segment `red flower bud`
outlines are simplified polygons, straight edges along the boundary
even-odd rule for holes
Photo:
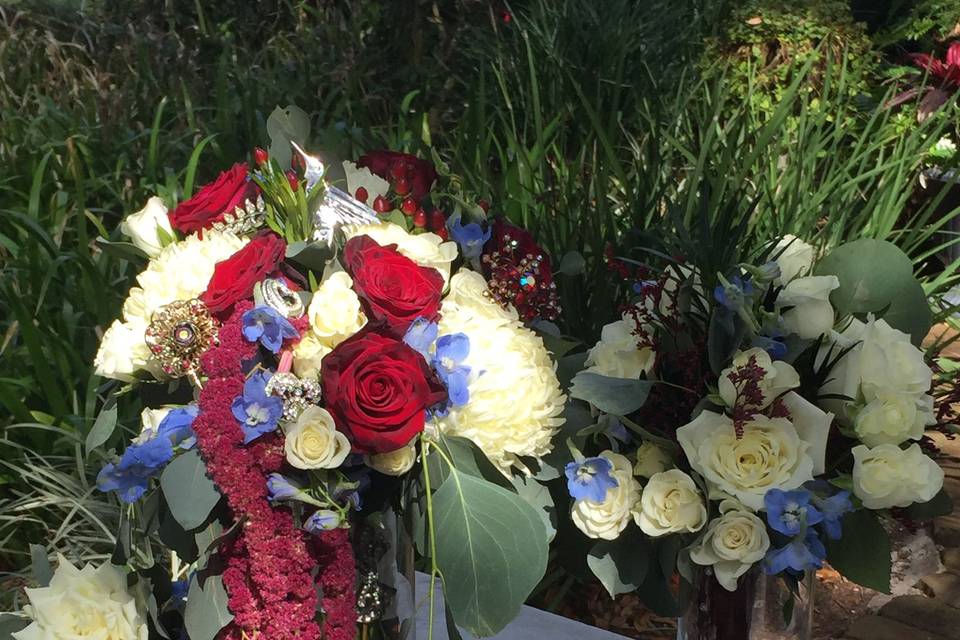
[[[408,172],[408,168],[407,163],[401,161],[393,164],[390,171],[391,176],[395,179],[399,180],[407,177]]]
[[[408,216],[414,215],[418,209],[418,204],[412,197],[408,197],[403,200],[401,205],[401,209],[404,214]],[[424,220],[426,219],[424,212]]]
[[[393,186],[396,193],[401,196],[405,196],[409,193],[411,189],[409,181],[405,178],[399,178]]]
[[[297,191],[299,186],[299,181],[297,176],[294,171],[289,170],[285,173],[292,190]]]
[[[433,230],[438,230],[444,228],[446,222],[446,218],[443,212],[439,210],[434,210],[431,214],[430,222]]]
[[[254,152],[254,159],[257,166],[261,166],[267,163],[269,159],[269,155],[267,151],[260,147],[255,147]]]
[[[367,202],[369,195],[367,189],[363,187],[359,187],[356,191],[355,196],[357,200],[363,203]]]

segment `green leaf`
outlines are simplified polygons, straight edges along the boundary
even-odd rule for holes
[[[433,497],[433,522],[437,545],[436,560],[444,579],[445,598],[451,608],[456,623],[479,636],[493,635],[505,627],[517,614],[521,606],[545,573],[548,549],[541,516],[519,496],[499,486],[453,469]]]
[[[132,243],[126,242],[114,242],[98,236],[95,241],[98,248],[106,254],[128,262],[141,263],[146,261],[148,257],[141,249]]]
[[[534,508],[540,516],[545,528],[547,542],[552,541],[556,534],[556,524],[557,516],[554,502],[550,494],[548,487],[525,475],[511,476],[511,482],[518,495]]]
[[[108,407],[104,408],[97,417],[91,429],[86,436],[85,444],[87,455],[93,450],[104,444],[114,432],[117,422],[117,406],[115,402],[111,402]]]
[[[167,465],[161,476],[161,487],[171,512],[179,524],[187,531],[200,527],[207,519],[210,513],[219,501],[221,496],[214,484],[206,475],[206,467],[197,451],[191,450],[180,455]]]
[[[611,541],[601,540],[594,545],[588,554],[587,563],[594,575],[598,578],[612,598],[620,594],[634,592],[644,583],[651,563],[652,546],[649,538],[645,536],[636,527],[631,527],[616,539]]]
[[[583,256],[578,251],[570,251],[562,256],[558,269],[559,273],[571,276],[579,275],[584,273],[586,262]]]
[[[923,503],[916,503],[904,509],[904,513],[910,520],[929,520],[937,517],[949,515],[953,512],[953,502],[949,494],[942,488],[930,501]]]
[[[223,584],[222,576],[212,576],[207,578],[201,588],[198,578],[194,576],[190,583],[184,617],[185,628],[191,640],[214,640],[219,632],[233,620],[233,616],[229,611],[227,605],[227,594]]]
[[[24,615],[19,615],[12,613],[0,613],[0,640],[12,640],[12,634],[22,630],[31,624],[32,620]]]
[[[31,558],[31,569],[34,580],[42,587],[48,586],[53,576],[54,572],[50,564],[46,548],[43,546],[35,544],[30,544],[29,547]]]
[[[303,266],[315,271],[322,272],[326,266],[329,260],[334,254],[325,243],[319,242],[296,241],[287,245],[286,258]]]
[[[510,482],[479,448],[474,442],[466,438],[457,436],[443,436],[439,444],[452,462],[454,467],[461,472],[498,484],[506,488],[512,487]],[[448,476],[449,466],[442,456],[431,451],[426,462],[430,465],[431,483],[433,487],[439,487],[445,482]]]
[[[911,335],[915,344],[919,345],[929,330],[932,316],[923,288],[913,273],[914,266],[912,260],[901,250],[890,242],[873,239],[861,239],[837,247],[817,265],[816,275],[837,275],[841,286],[831,294],[831,302],[840,315],[874,313],[881,316],[893,327]]]
[[[586,401],[598,409],[605,412],[620,416],[628,415],[643,406],[646,400],[653,383],[645,380],[608,377],[593,372],[581,371],[574,377],[570,391],[571,397]]]
[[[711,315],[709,324],[707,342],[707,349],[709,361],[712,370],[719,374],[728,364],[741,345],[747,332],[747,328],[744,322],[736,315],[724,307],[716,307]]]
[[[846,578],[861,585],[886,593],[890,593],[891,555],[890,540],[877,515],[872,511],[864,509],[846,513],[842,521],[842,536],[840,540],[826,539],[827,561]]]

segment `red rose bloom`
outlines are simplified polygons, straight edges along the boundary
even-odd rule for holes
[[[365,167],[378,176],[394,183],[402,179],[408,182],[411,196],[418,201],[428,194],[437,178],[437,173],[432,163],[410,154],[384,150],[369,153],[360,157],[357,163],[358,167]]]
[[[333,417],[338,429],[348,437],[356,453],[369,454],[393,451],[404,446],[423,430],[427,408],[446,399],[446,390],[420,354],[402,341],[379,332],[380,327],[369,324],[364,329],[340,344],[321,361],[321,383],[327,409]]]
[[[246,200],[255,200],[259,191],[256,183],[248,179],[248,170],[246,164],[238,163],[226,171],[222,172],[214,182],[205,185],[191,198],[179,204],[169,215],[171,225],[180,232],[187,234],[211,227],[213,223],[222,221],[225,214],[233,211],[236,206],[242,206]]]
[[[276,270],[285,256],[286,243],[278,236],[268,231],[259,235],[230,257],[218,263],[201,299],[214,314],[231,308],[237,302],[252,297],[254,285]]]
[[[369,318],[384,321],[392,335],[402,336],[416,318],[423,317],[431,321],[437,319],[444,284],[442,276],[435,269],[421,266],[397,251],[395,245],[382,246],[366,235],[353,237],[346,243],[343,254],[345,268],[354,280],[353,287],[361,300]]]

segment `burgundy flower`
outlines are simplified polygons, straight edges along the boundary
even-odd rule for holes
[[[279,236],[269,232],[263,232],[230,257],[220,262],[215,266],[214,273],[201,299],[213,313],[217,314],[229,309],[236,303],[252,296],[254,285],[276,270],[285,256],[286,244]]]
[[[918,107],[918,119],[922,120],[941,107],[960,86],[960,42],[954,42],[948,49],[945,59],[941,60],[925,53],[911,54],[910,58],[914,65],[928,74],[929,78],[936,81],[936,86],[932,85],[914,87],[895,96],[887,103],[887,107],[893,107],[923,95]]]
[[[393,183],[399,195],[407,195],[407,191],[416,201],[420,200],[428,194],[437,178],[437,171],[431,162],[412,155],[393,151],[383,150],[369,153],[360,157],[357,164],[360,167],[365,167],[378,176]],[[397,184],[410,186],[397,189]]]
[[[249,179],[247,165],[238,162],[228,170],[221,173],[215,181],[204,186],[191,198],[179,204],[169,215],[171,226],[186,235],[200,230],[209,228],[216,222],[221,222],[226,214],[233,211],[235,207],[240,206],[247,200],[255,200],[259,192],[257,185]]]
[[[493,221],[491,238],[486,242],[482,256],[482,266],[492,296],[502,305],[512,304],[525,322],[536,318],[553,319],[559,316],[560,306],[553,277],[551,259],[536,242],[530,232],[506,222],[503,218],[497,218]]]

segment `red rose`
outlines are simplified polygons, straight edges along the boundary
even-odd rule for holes
[[[354,280],[353,287],[361,300],[367,314],[371,319],[384,321],[393,335],[401,336],[416,318],[423,317],[431,321],[437,319],[444,283],[443,278],[435,269],[421,266],[397,251],[395,245],[382,246],[366,235],[351,238],[346,244],[343,253],[345,268]]]
[[[404,446],[423,430],[426,408],[445,400],[446,392],[442,384],[419,353],[401,341],[379,332],[381,328],[369,323],[364,329],[340,344],[321,361],[321,383],[327,409],[333,417],[338,429],[348,437],[356,453],[371,454],[396,450]]]
[[[191,198],[179,204],[169,215],[171,225],[180,232],[187,234],[211,227],[213,223],[222,221],[225,214],[233,211],[235,207],[243,205],[246,200],[255,200],[259,192],[258,185],[248,178],[248,170],[246,164],[238,163],[226,171],[222,172],[214,182],[205,185]]]
[[[278,268],[285,255],[286,244],[280,237],[272,233],[265,232],[254,238],[246,245],[227,259],[217,263],[213,274],[201,299],[214,314],[230,308],[237,302],[251,297],[256,283],[262,280]]]
[[[360,167],[366,167],[373,173],[393,183],[402,179],[407,181],[410,187],[410,195],[418,201],[428,194],[437,178],[437,173],[432,163],[412,155],[398,152],[382,150],[369,153],[360,157],[357,164]]]

